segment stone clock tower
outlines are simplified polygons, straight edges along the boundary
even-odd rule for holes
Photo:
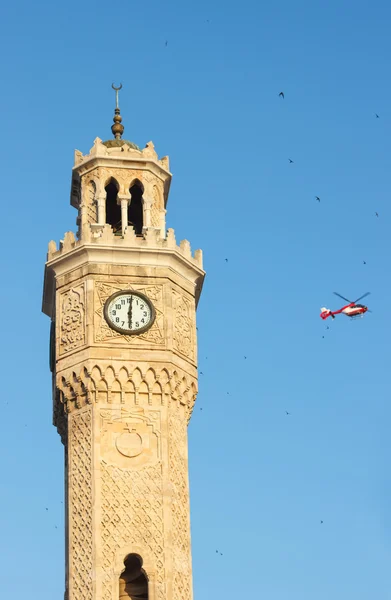
[[[192,253],[187,240],[177,245],[173,229],[166,230],[166,209],[171,179],[168,157],[159,158],[151,141],[141,150],[133,143],[124,139],[117,93],[112,139],[104,142],[97,137],[88,155],[76,150],[71,187],[71,204],[77,211],[78,236],[67,231],[58,249],[53,241],[49,243],[43,294],[43,310],[51,319],[51,368],[53,375],[53,419],[65,448],[66,534],[66,600],[192,600],[192,586],[187,443],[187,427],[197,394],[197,354],[195,312],[204,276],[201,250]]]

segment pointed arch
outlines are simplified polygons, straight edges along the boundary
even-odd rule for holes
[[[160,383],[159,382],[155,382],[155,383],[152,390],[152,404],[155,406],[160,406],[162,403],[162,387]]]
[[[149,401],[149,391],[147,383],[143,380],[140,384],[138,391],[138,404],[143,405],[147,405]]]
[[[106,196],[106,223],[112,226],[114,231],[121,230],[121,208],[117,201],[119,189],[119,184],[115,178],[111,177],[105,186]]]
[[[129,379],[124,385],[123,387],[124,391],[124,402],[129,405],[134,405],[135,403],[135,387],[133,381]]]
[[[140,555],[136,554],[128,554],[123,562],[124,566],[119,579],[119,600],[150,600],[148,579],[145,571],[143,568],[143,561]]]
[[[112,384],[111,389],[111,399],[112,403],[121,403],[122,397],[122,387],[120,382],[116,379],[115,379]]]
[[[136,235],[142,234],[144,220],[143,217],[143,199],[144,187],[139,179],[134,179],[131,183],[129,189],[130,194],[131,198],[128,208],[128,224],[133,226]]]

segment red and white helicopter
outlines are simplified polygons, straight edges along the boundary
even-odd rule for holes
[[[335,315],[340,314],[344,314],[350,317],[356,317],[363,316],[367,312],[372,312],[368,311],[368,307],[362,304],[358,304],[359,301],[370,294],[370,292],[366,293],[356,300],[352,302],[338,293],[334,292],[335,295],[349,303],[340,309],[336,311],[332,311],[324,307],[321,308],[320,316],[324,321],[329,317],[335,318]]]

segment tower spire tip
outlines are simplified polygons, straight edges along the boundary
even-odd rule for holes
[[[111,128],[113,134],[116,139],[121,139],[122,135],[124,131],[124,127],[122,124],[122,118],[120,114],[119,103],[119,92],[122,88],[122,82],[119,87],[115,87],[112,83],[112,88],[115,92],[116,99],[115,114],[113,118],[114,124]]]

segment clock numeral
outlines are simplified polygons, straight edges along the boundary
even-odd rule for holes
[[[131,298],[129,297],[127,297],[127,303],[130,304],[131,300]]]
[[[121,304],[116,304],[115,307],[117,309],[121,309]]]
[[[140,325],[138,321],[135,323],[135,327],[138,328],[139,328]]]
[[[143,311],[144,307],[144,304],[140,305],[140,307]]]
[[[113,317],[114,316],[116,315],[116,310],[112,310]]]
[[[116,317],[115,321],[117,322],[115,323],[119,323],[120,320],[119,317]]]
[[[122,324],[120,325],[124,326],[125,322],[126,321],[122,321]]]
[[[145,310],[143,313],[144,318],[145,317],[147,316],[147,312]]]
[[[121,299],[121,304],[124,305],[125,305],[125,299]]]
[[[145,323],[145,319],[143,317],[141,320],[141,323]]]

